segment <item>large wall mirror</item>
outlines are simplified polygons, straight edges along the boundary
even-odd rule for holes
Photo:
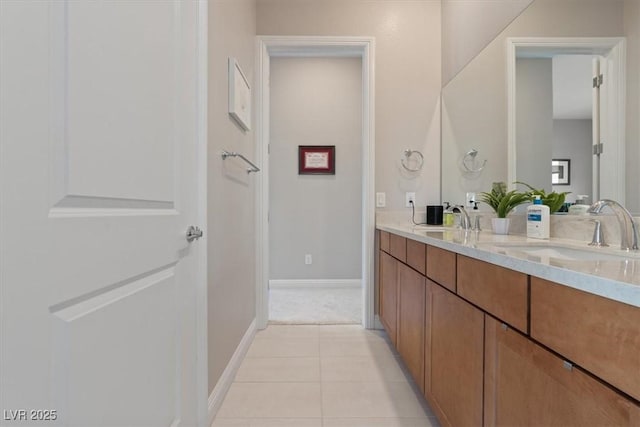
[[[513,186],[513,181],[524,181],[548,191],[572,191],[567,200],[574,201],[578,195],[586,194],[590,198],[612,198],[625,203],[634,212],[640,212],[639,199],[626,197],[629,186],[638,187],[625,179],[625,149],[629,143],[625,137],[625,108],[629,103],[625,78],[626,61],[637,63],[637,52],[627,52],[625,48],[624,6],[632,0],[535,0],[442,89],[442,199],[454,203],[464,202],[466,192],[489,191],[492,182],[503,181]],[[477,159],[488,161],[481,173],[470,173],[464,166],[464,155],[473,149],[478,150]],[[607,87],[597,100],[593,87],[593,73],[598,71],[597,66],[606,74],[612,74]],[[592,155],[594,140],[598,142],[598,133],[608,140],[603,143],[609,145],[598,158]],[[593,109],[594,103],[603,107]]]

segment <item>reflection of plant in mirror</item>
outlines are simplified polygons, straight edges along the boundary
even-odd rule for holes
[[[554,191],[548,194],[542,189],[537,189],[528,184],[524,182],[517,181],[514,183],[523,185],[529,188],[530,190],[528,193],[531,199],[535,199],[535,196],[540,196],[542,203],[550,208],[550,213],[557,212],[561,208],[565,201],[565,196],[571,192],[566,192],[558,193]]]
[[[499,218],[506,218],[509,213],[518,206],[531,200],[530,193],[528,192],[524,193],[514,190],[507,192],[507,187],[505,182],[494,182],[492,186],[491,192],[484,192],[480,193],[480,201],[488,204],[495,212]]]

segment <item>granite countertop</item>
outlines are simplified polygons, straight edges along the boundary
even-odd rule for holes
[[[626,253],[616,247],[600,248],[589,247],[585,242],[565,239],[553,238],[548,240],[532,239],[522,235],[496,235],[489,231],[468,231],[438,227],[418,226],[378,221],[376,228],[463,255],[568,286],[580,290],[634,306],[640,307],[640,253]],[[561,251],[567,249],[566,253]]]

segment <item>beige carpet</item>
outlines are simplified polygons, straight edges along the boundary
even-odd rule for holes
[[[362,303],[363,297],[361,288],[336,288],[318,289],[281,288],[269,290],[269,322],[276,324],[362,324]]]

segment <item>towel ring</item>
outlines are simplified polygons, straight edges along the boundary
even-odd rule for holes
[[[404,152],[404,157],[400,159],[402,164],[403,168],[410,172],[417,172],[421,170],[423,166],[424,162],[424,158],[421,152],[415,150],[407,149]],[[415,154],[417,159],[417,166],[413,167],[409,167],[408,163]]]
[[[482,171],[487,163],[486,158],[483,162],[481,166],[476,167],[476,157],[478,153],[477,149],[472,149],[467,152],[463,158],[462,163],[463,167],[470,173],[477,173]],[[470,167],[468,162],[470,162]]]

